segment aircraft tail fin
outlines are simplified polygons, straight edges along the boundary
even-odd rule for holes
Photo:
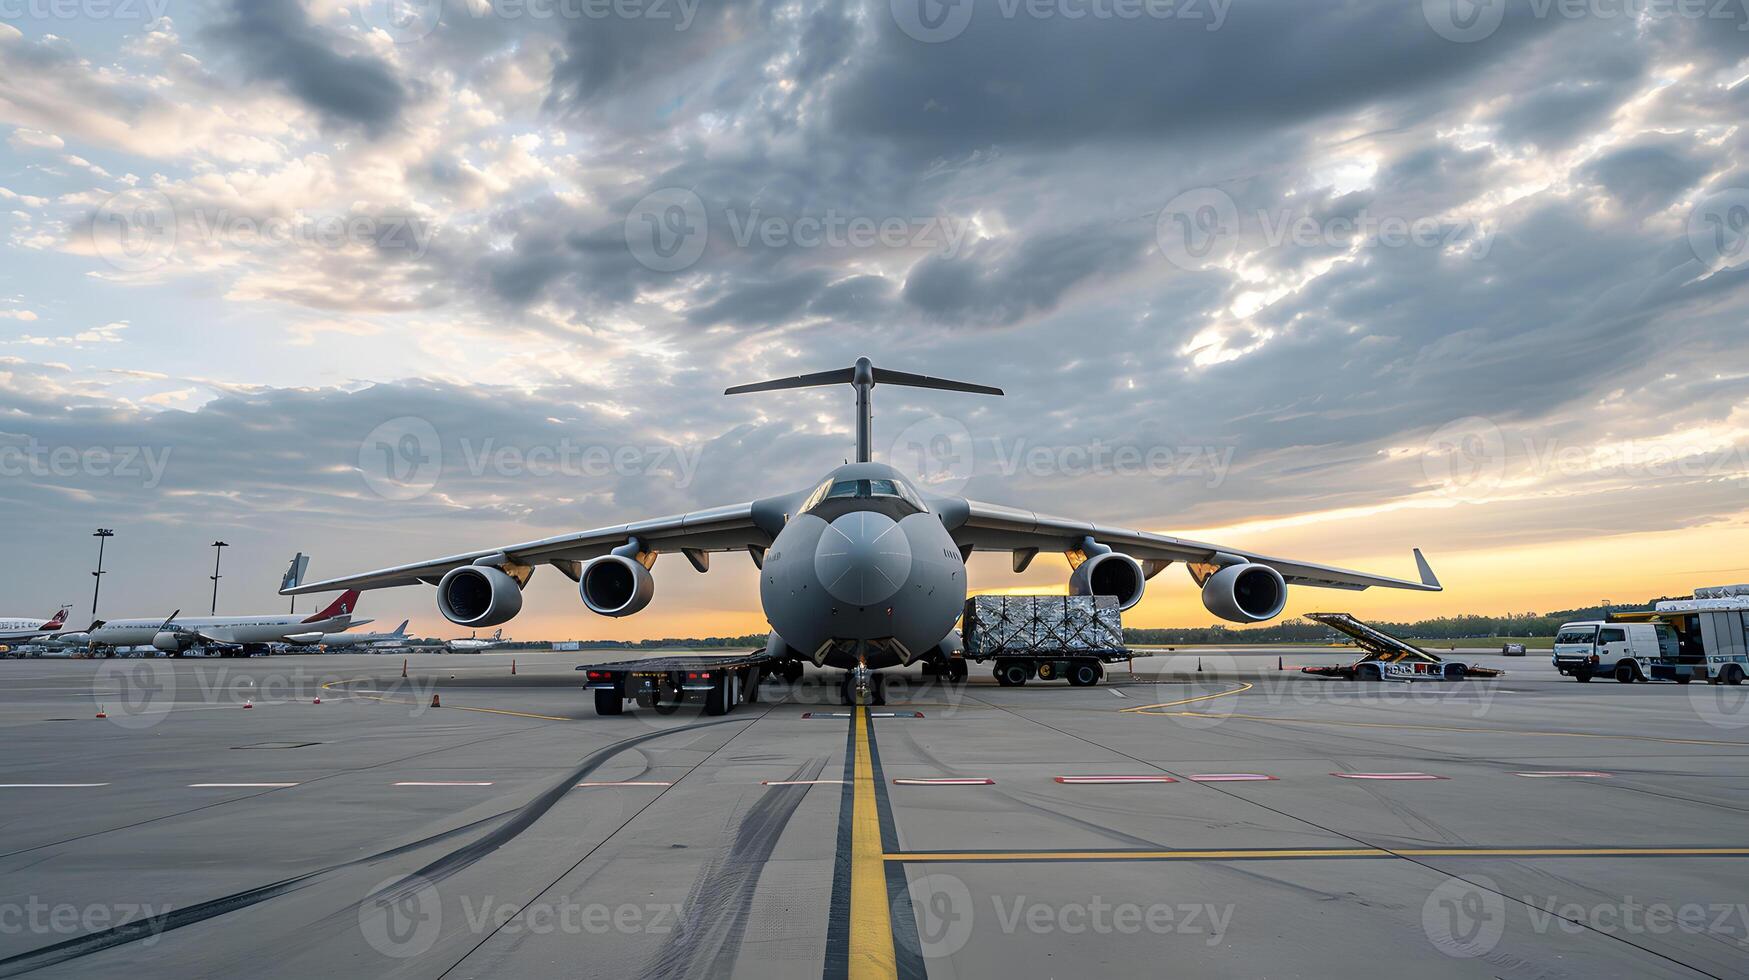
[[[44,629],[57,629],[65,624],[70,607],[62,606],[52,618],[44,623]]]
[[[311,623],[334,618],[352,613],[356,608],[358,599],[361,594],[359,590],[348,590],[323,609],[301,622]]]
[[[725,390],[725,395],[731,395],[847,384],[857,390],[857,462],[872,461],[872,411],[869,392],[879,384],[999,396],[1005,395],[1002,389],[973,383],[914,374],[875,367],[869,358],[861,357],[853,367],[731,387]]]
[[[398,636],[402,636],[406,635],[406,630],[411,620],[403,620],[403,622],[397,626],[391,635]]]

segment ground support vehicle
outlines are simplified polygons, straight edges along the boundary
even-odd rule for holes
[[[1405,680],[1463,680],[1469,678],[1494,678],[1503,676],[1504,671],[1443,659],[1404,640],[1363,622],[1346,613],[1310,613],[1305,617],[1349,635],[1367,655],[1351,664],[1304,666],[1300,671],[1311,675],[1360,681]]]
[[[671,714],[687,702],[702,703],[705,715],[724,715],[740,703],[757,703],[760,680],[766,676],[781,676],[793,683],[801,674],[801,663],[761,650],[742,654],[668,656],[613,663],[577,666],[578,671],[586,672],[586,689],[594,692],[596,714],[610,716],[621,714],[628,700],[642,709]]]

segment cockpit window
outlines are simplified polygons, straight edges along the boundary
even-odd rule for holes
[[[803,506],[803,512],[810,512],[826,501],[880,499],[887,499],[902,502],[902,509],[915,513],[928,512],[922,501],[909,486],[899,481],[883,478],[828,481],[815,490]]]

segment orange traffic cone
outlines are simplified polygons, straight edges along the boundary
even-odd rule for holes
[[[103,706],[101,706],[95,716],[98,719],[106,719],[107,715]]]
[[[322,704],[322,699],[318,696],[314,698],[313,703],[314,705],[318,705]]]
[[[247,700],[247,698],[242,707],[245,709],[252,709],[253,705],[252,700]]]
[[[440,708],[441,706],[440,696],[438,693],[434,693],[430,705],[431,708]]]

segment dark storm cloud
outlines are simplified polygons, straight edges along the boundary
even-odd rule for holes
[[[1707,162],[1690,152],[1683,143],[1670,140],[1656,140],[1616,149],[1596,159],[1584,170],[1587,178],[1602,185],[1628,208],[1635,211],[1654,211],[1666,207],[1708,173],[1711,168]]]
[[[342,39],[312,23],[302,0],[234,0],[227,19],[210,29],[251,76],[280,84],[331,122],[357,125],[372,133],[381,133],[396,122],[411,95],[390,66],[366,53],[344,53],[335,49]]]
[[[902,295],[905,303],[937,320],[970,324],[1010,323],[1039,310],[1054,308],[1076,285],[1121,273],[1133,265],[1149,243],[1139,228],[1105,226],[1034,237],[1020,242],[986,242],[974,247],[964,256],[934,256],[921,261],[909,272]]]
[[[1509,55],[1520,41],[1549,28],[1516,10],[1486,44],[1453,44],[1432,31],[1419,3],[1373,0],[1338,5],[1290,0],[1235,2],[1216,28],[1212,5],[1183,5],[1184,10],[1202,9],[1202,18],[1069,19],[1028,17],[1025,4],[1011,17],[996,0],[977,0],[965,31],[942,43],[922,43],[900,31],[883,1],[868,8],[876,39],[830,103],[837,126],[846,132],[875,134],[916,144],[930,152],[955,155],[987,144],[1049,146],[1065,140],[1186,138],[1294,125],[1385,97],[1397,98],[1432,85],[1461,86],[1464,77]]]

